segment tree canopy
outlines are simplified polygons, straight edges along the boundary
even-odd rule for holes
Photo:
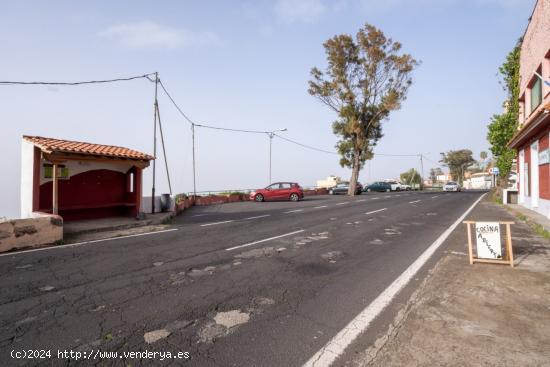
[[[400,180],[402,183],[412,185],[417,184],[421,184],[421,176],[418,171],[415,170],[417,169],[412,168],[411,169],[405,172],[400,174]]]
[[[453,180],[458,180],[462,182],[463,174],[466,170],[468,166],[476,162],[474,158],[471,150],[467,149],[463,149],[461,150],[453,150],[446,153],[441,153],[441,158],[440,162],[448,167]]]
[[[328,64],[325,71],[312,67],[308,92],[336,113],[337,119],[332,123],[333,131],[340,139],[336,146],[341,156],[340,163],[343,167],[350,167],[352,171],[349,194],[354,195],[359,172],[364,162],[373,157],[373,148],[382,136],[382,122],[389,117],[391,111],[399,109],[412,82],[411,73],[418,63],[411,55],[401,52],[401,44],[385,36],[383,32],[372,25],[367,24],[357,32],[355,39],[350,35],[344,34],[334,36],[325,42],[324,46]]]

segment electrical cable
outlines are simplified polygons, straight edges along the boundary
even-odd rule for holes
[[[96,84],[118,82],[125,81],[129,81],[137,79],[144,78],[150,80],[148,77],[155,74],[153,73],[136,76],[124,78],[119,78],[104,80],[78,81],[80,82],[32,82],[10,81],[0,81],[0,85],[56,85],[63,86],[61,85],[69,86],[73,86],[87,84]]]

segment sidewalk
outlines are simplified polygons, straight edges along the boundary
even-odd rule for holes
[[[509,220],[517,222],[512,227],[512,235],[515,258],[515,268],[504,265],[479,264],[469,265],[467,254],[467,238],[464,226],[457,227],[444,246],[447,254],[435,267],[423,285],[413,296],[390,330],[369,349],[347,364],[357,366],[550,366],[550,242],[536,234],[527,224],[517,219],[503,207],[484,199],[466,219],[473,220]]]
[[[163,224],[170,222],[174,215],[172,211],[163,213],[147,214],[144,219],[136,220],[135,218],[125,217],[106,218],[102,219],[76,221],[64,223],[63,234],[65,243],[71,243],[96,240],[101,239],[124,236],[166,229],[168,226]]]

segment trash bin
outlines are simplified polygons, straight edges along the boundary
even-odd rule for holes
[[[171,202],[170,194],[161,194],[160,201],[160,208],[162,212],[166,212],[170,210]]]

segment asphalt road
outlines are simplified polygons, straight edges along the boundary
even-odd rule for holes
[[[178,365],[209,366],[301,366],[382,292],[469,207],[480,197],[481,193],[371,193],[351,198],[346,196],[314,196],[300,202],[237,203],[193,208],[175,219],[172,231],[39,251],[0,256],[0,359],[3,365]],[[173,359],[121,358],[122,352],[145,351],[188,352],[191,359]],[[38,359],[12,359],[9,354],[13,351],[51,350],[52,358]],[[57,350],[86,352],[88,360],[58,359]],[[98,350],[119,352],[116,359],[94,359]],[[379,323],[369,333],[381,333],[386,325]]]

